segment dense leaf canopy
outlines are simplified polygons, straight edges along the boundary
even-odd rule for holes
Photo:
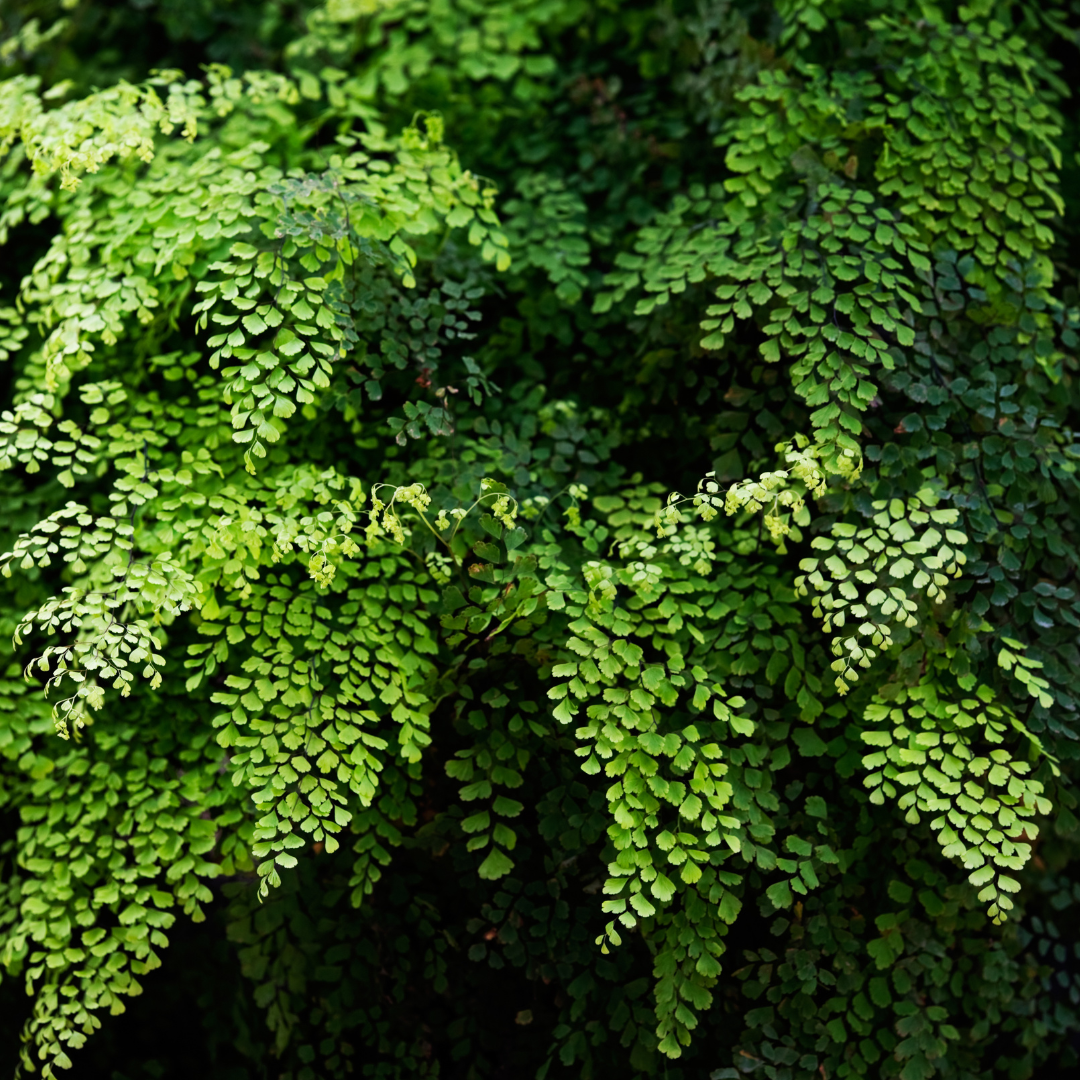
[[[0,465],[0,627],[13,642],[0,685],[0,863],[1,1067],[46,1077],[370,1078],[900,1078],[1050,1077],[1079,1064],[1080,950],[1075,778],[1080,770],[1080,361],[1080,115],[1076,93],[1080,8],[1074,0],[386,0],[8,0],[0,16]]]

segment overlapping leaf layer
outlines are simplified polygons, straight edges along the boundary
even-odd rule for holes
[[[189,1065],[215,1077],[741,1077],[1019,1078],[1074,1067],[1080,1024],[1080,941],[1075,934],[1080,588],[1078,400],[1080,117],[1072,84],[1080,9],[1010,0],[935,5],[909,0],[328,0],[163,0],[120,17],[101,0],[23,0],[0,19],[0,358],[8,375],[0,427],[3,629],[13,640],[0,720],[0,953],[12,1014],[25,1005],[17,1070],[180,1069],[177,1050],[131,1065],[115,1015],[135,1007],[166,1048],[177,988],[197,984],[205,1038],[183,1034]],[[176,949],[198,922],[221,949]]]

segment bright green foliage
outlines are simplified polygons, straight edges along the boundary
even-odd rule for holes
[[[949,576],[958,577],[965,556],[951,545],[966,545],[967,537],[959,530],[938,527],[956,523],[959,512],[954,509],[931,509],[937,501],[933,492],[924,490],[907,499],[875,500],[871,505],[870,525],[859,529],[849,523],[835,523],[831,536],[814,537],[811,548],[833,553],[822,559],[804,559],[799,565],[808,575],[796,579],[796,588],[805,595],[811,585],[816,592],[813,614],[823,619],[825,631],[846,627],[848,619],[860,621],[855,634],[834,636],[832,651],[840,657],[831,666],[837,673],[836,690],[843,695],[858,678],[855,667],[868,668],[879,651],[893,645],[890,623],[901,623],[910,630],[919,627],[919,599],[923,597],[942,604]]]
[[[862,737],[867,744],[885,748],[863,758],[863,767],[882,771],[871,773],[866,782],[872,788],[871,801],[878,802],[898,796],[897,784],[916,789],[902,794],[897,803],[913,824],[920,820],[919,811],[942,814],[931,822],[946,855],[962,859],[966,868],[974,868],[969,880],[982,889],[978,899],[991,903],[991,916],[1012,909],[1012,901],[1002,893],[1019,891],[1018,881],[997,871],[995,867],[1019,871],[1027,860],[1026,844],[1038,834],[1032,818],[1050,813],[1051,807],[1042,795],[1043,783],[1028,778],[1031,768],[1000,747],[1012,728],[1028,735],[1016,718],[993,703],[993,692],[986,686],[977,687],[975,698],[965,698],[956,703],[941,700],[933,683],[899,692],[891,710],[885,701],[868,707],[867,720],[887,719],[895,724],[892,731],[866,731]],[[977,757],[971,747],[976,738],[976,749],[988,748]],[[1021,825],[1028,840],[1019,839]]]
[[[211,998],[236,966],[242,980],[181,1051],[208,1077],[740,1077],[1026,1078],[1049,1062],[1073,1068],[1080,1017],[1075,871],[1080,543],[1077,248],[1080,113],[1070,84],[1080,12],[1008,0],[934,6],[910,0],[437,0],[164,0],[117,14],[99,0],[16,0],[0,19],[0,354],[8,379],[0,420],[1,624],[16,648],[0,685],[0,965],[33,1001],[19,1049],[20,1072],[125,1068],[106,1023],[147,988],[150,1006],[195,979]],[[231,954],[175,948],[203,920]]]

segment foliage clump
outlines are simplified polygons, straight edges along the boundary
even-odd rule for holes
[[[206,1007],[204,1072],[231,1077],[555,1076],[1016,1078],[1075,1063],[1080,1014],[1075,870],[1080,538],[1077,188],[1076,10],[1008,0],[930,6],[913,0],[439,0],[163,0],[118,19],[101,0],[22,0],[0,22],[0,308],[3,627],[16,646],[3,673],[0,730],[0,965],[31,997],[16,1068],[46,1076],[106,1053],[110,1014],[181,985],[232,986],[227,1006]],[[225,953],[167,947],[204,920]]]

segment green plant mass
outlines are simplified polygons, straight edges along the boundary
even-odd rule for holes
[[[0,637],[12,643],[0,666],[0,1064],[5,1075],[230,1080],[570,1080],[1062,1078],[1080,1066],[1080,484],[1080,100],[1080,3],[1061,0],[10,0],[0,7]]]

